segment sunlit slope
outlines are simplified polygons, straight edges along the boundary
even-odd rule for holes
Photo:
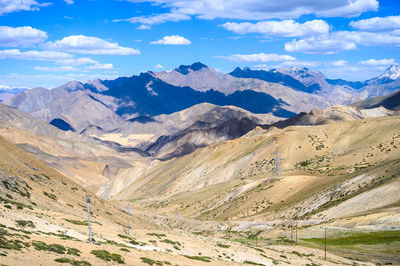
[[[273,128],[267,131],[258,128],[239,139],[229,141],[203,148],[183,157],[164,162],[150,169],[117,196],[123,199],[135,199],[163,212],[179,211],[186,215],[204,219],[226,219],[277,220],[297,219],[318,222],[329,219],[381,210],[397,204],[400,200],[400,116],[367,119],[317,126],[306,126],[290,127],[280,130]],[[275,139],[278,139],[281,171],[279,178],[275,177],[274,168]]]
[[[321,264],[325,261],[323,251],[302,247],[295,248],[288,246],[276,246],[270,249],[263,247],[254,248],[250,245],[244,245],[218,238],[213,238],[194,235],[189,232],[174,229],[177,222],[165,219],[158,221],[137,214],[130,216],[131,236],[127,236],[126,231],[127,213],[91,195],[91,218],[94,244],[89,244],[88,239],[87,213],[85,197],[87,192],[80,186],[39,161],[33,156],[7,141],[0,135],[0,211],[0,263],[7,265],[59,265],[59,263],[68,263],[74,265],[115,265],[119,264],[134,265],[236,265],[240,263],[256,263],[269,264],[278,262],[283,265],[290,264],[303,265],[307,263]],[[328,253],[329,265],[338,264],[353,264],[354,260],[345,259]],[[311,254],[311,259],[300,254]]]

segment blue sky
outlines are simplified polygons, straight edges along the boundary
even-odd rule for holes
[[[236,67],[248,66],[255,69],[268,69],[278,67],[302,66],[322,71],[328,78],[342,78],[350,80],[364,80],[377,76],[392,64],[399,62],[400,40],[400,1],[356,0],[278,0],[224,0],[55,0],[0,0],[0,87],[55,87],[72,80],[86,81],[97,78],[105,79],[132,75],[149,70],[155,71],[170,70],[182,64],[189,64],[199,61],[224,73],[232,71]]]

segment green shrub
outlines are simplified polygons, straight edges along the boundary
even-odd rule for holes
[[[158,261],[148,258],[144,257],[139,258],[141,259],[143,263],[146,263],[150,265],[163,265],[163,263],[162,261]],[[166,264],[171,264],[168,262],[164,262]]]
[[[205,262],[211,262],[212,257],[211,259],[211,257],[203,256],[194,256],[184,255],[184,257],[194,260],[199,260]]]
[[[78,225],[88,226],[88,221],[84,220],[84,221],[75,220],[71,219],[63,219],[66,221],[73,224]]]
[[[53,200],[57,200],[57,196],[53,194],[49,193],[48,193],[45,191],[43,191],[43,194],[49,198]]]
[[[120,264],[124,264],[125,263],[121,255],[113,253],[108,252],[110,251],[104,250],[92,250],[91,253],[92,254],[101,259],[107,261],[114,261]]]
[[[55,259],[56,262],[63,263],[68,263],[75,266],[92,266],[91,263],[90,263],[86,261],[79,261],[71,259],[66,257],[61,257],[63,258],[59,258]]]
[[[61,257],[63,258],[59,258],[55,259],[56,262],[63,263],[69,263],[70,261],[70,259],[66,257]]]
[[[229,248],[230,246],[231,245],[227,245],[222,243],[217,243],[218,246],[224,248]]]
[[[147,235],[151,236],[155,236],[160,239],[162,237],[166,237],[166,235],[165,234],[151,233],[147,233]]]
[[[81,251],[75,248],[68,248],[67,254],[76,256],[80,256]]]
[[[22,220],[16,220],[16,225],[20,227],[25,227],[23,228],[28,227],[35,228],[35,226],[33,222],[32,221]]]
[[[7,239],[3,236],[1,236],[0,239],[0,248],[8,249],[13,250],[21,250],[22,246],[21,243],[23,243],[22,241],[10,240]]]
[[[67,249],[63,246],[59,244],[50,244],[47,249],[48,251],[53,252],[60,254],[65,254],[66,250]]]

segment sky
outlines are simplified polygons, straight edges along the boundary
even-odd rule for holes
[[[235,68],[248,66],[253,69],[266,69],[296,66],[319,70],[329,78],[341,78],[354,81],[370,79],[381,74],[392,64],[399,63],[400,41],[400,1],[394,0],[247,0],[38,0],[0,0],[0,88],[24,87],[29,88],[37,87],[54,88],[74,79],[83,82],[95,79],[113,79],[120,76],[130,76],[149,71],[172,70],[180,65],[201,62],[223,73],[228,73]]]

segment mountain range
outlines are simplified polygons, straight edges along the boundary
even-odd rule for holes
[[[278,125],[285,125],[294,121],[298,124],[321,123],[332,116],[334,121],[344,120],[340,116],[334,115],[335,111],[329,111],[327,117],[316,111],[305,120],[298,120],[297,114],[309,112],[314,109],[325,109],[336,104],[350,104],[374,96],[380,96],[392,93],[399,88],[400,66],[393,65],[376,78],[360,82],[327,79],[321,72],[305,68],[296,67],[266,70],[253,70],[249,68],[238,68],[227,74],[223,74],[201,63],[197,62],[191,65],[182,65],[172,71],[148,72],[135,76],[118,78],[114,80],[94,80],[83,83],[73,81],[51,90],[40,88],[22,91],[6,99],[3,103],[20,110],[63,130],[72,131],[101,140],[114,147],[137,148],[139,152],[161,159],[166,159],[187,154],[200,147],[242,136],[257,126]],[[388,109],[397,110],[393,105],[385,104]],[[292,117],[292,121],[277,122]]]

